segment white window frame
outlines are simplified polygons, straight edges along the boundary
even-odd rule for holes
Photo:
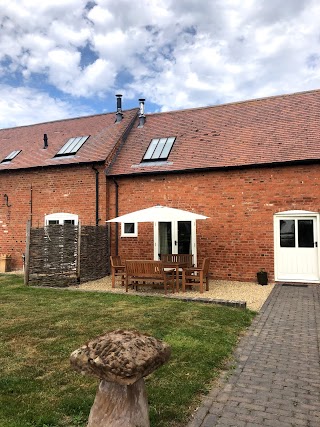
[[[59,226],[64,224],[66,220],[71,221],[73,220],[74,221],[74,225],[78,225],[79,218],[78,215],[69,213],[58,212],[60,213],[55,213],[47,215],[45,215],[45,226],[47,226],[49,225],[49,221],[58,221]]]
[[[138,235],[138,223],[136,222],[122,222],[121,225],[121,237],[137,237]],[[134,231],[133,233],[129,233],[125,232],[125,224],[134,224]]]

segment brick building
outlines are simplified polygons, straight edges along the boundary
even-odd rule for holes
[[[3,159],[14,150],[22,150],[14,159],[0,164],[0,218],[2,229],[0,240],[1,253],[12,254],[17,268],[24,248],[25,223],[30,217],[35,225],[51,220],[55,221],[80,219],[87,224],[101,223],[110,218],[159,204],[207,215],[208,219],[195,222],[181,221],[176,222],[111,225],[111,252],[120,254],[125,258],[157,258],[160,252],[192,252],[198,264],[205,255],[211,257],[211,271],[214,278],[241,280],[255,280],[257,270],[264,269],[269,273],[269,279],[319,282],[319,250],[320,174],[319,157],[320,90],[301,93],[267,98],[210,107],[144,115],[142,101],[139,116],[136,110],[124,111],[122,121],[115,123],[113,114],[62,121],[0,131],[0,155]],[[92,135],[83,144],[77,153],[66,156],[56,156],[69,138]],[[43,134],[48,136],[48,148],[43,148]]]
[[[123,237],[113,241],[113,248],[126,258],[136,257],[157,258],[158,253],[165,251],[185,251],[189,248],[199,262],[205,256],[210,256],[212,273],[214,278],[255,281],[256,272],[262,269],[267,271],[271,280],[311,281],[319,282],[319,249],[320,175],[320,139],[319,134],[320,112],[320,91],[307,92],[210,107],[148,115],[143,126],[134,125],[127,140],[113,163],[107,170],[110,188],[109,204],[111,217],[158,204],[192,211],[208,216],[208,220],[191,223],[138,224],[138,235],[134,237]]]
[[[104,224],[108,217],[107,186],[105,168],[118,146],[122,144],[127,132],[131,127],[138,110],[136,109],[117,114],[122,120],[116,121],[115,113],[73,119],[0,130],[0,253],[10,255],[12,260],[11,269],[17,270],[22,268],[26,239],[26,224],[29,219],[34,227],[42,227],[46,224],[70,222],[75,224],[80,220],[83,225]]]

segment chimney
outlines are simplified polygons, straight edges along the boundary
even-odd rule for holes
[[[122,109],[122,96],[121,94],[117,94],[116,96],[117,100],[117,106],[116,119],[116,123],[121,122],[122,118],[123,118]]]
[[[139,126],[137,127],[142,128],[144,126],[146,119],[146,117],[144,113],[144,105],[145,99],[140,98],[139,101],[140,108],[139,121]]]
[[[44,149],[48,148],[48,139],[47,134],[44,134],[43,140],[44,142],[44,146],[43,147]]]

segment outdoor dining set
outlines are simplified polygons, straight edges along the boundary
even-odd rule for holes
[[[180,291],[180,282],[183,293],[187,287],[198,287],[201,294],[204,290],[209,291],[209,272],[210,258],[204,258],[200,267],[193,266],[193,256],[190,254],[162,254],[160,260],[122,260],[120,256],[110,256],[110,262],[112,278],[112,288],[116,287],[116,278],[120,278],[121,286],[125,287],[126,293],[130,287],[137,290],[141,286],[155,286],[163,288],[166,295],[169,287],[172,293]]]

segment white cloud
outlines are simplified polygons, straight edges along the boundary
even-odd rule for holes
[[[159,109],[165,110],[191,107],[310,89],[320,87],[320,32],[317,18],[320,14],[320,4],[315,0],[287,0],[280,4],[278,0],[159,0],[149,0],[134,2],[130,0],[96,0],[91,3],[85,0],[14,0],[0,5],[0,23],[2,27],[0,42],[0,79],[8,85],[13,78],[13,85],[38,86],[39,79],[59,91],[74,98],[81,97],[91,100],[112,95],[119,89],[128,97],[132,98],[144,95],[150,101],[159,105]],[[36,89],[35,96],[40,95]]]
[[[102,59],[98,59],[92,64],[91,64],[84,69],[79,78],[72,86],[72,93],[77,96],[92,96],[97,95],[102,96],[106,89],[114,85],[116,74],[114,65],[110,62]]]
[[[55,120],[92,114],[92,110],[81,106],[71,105],[70,103],[55,99],[42,92],[38,92],[33,89],[25,88],[13,88],[9,86],[0,85],[0,128],[5,128],[26,125],[36,123],[47,122],[49,117],[51,120]]]
[[[114,26],[114,17],[110,11],[106,8],[101,7],[100,5],[96,5],[89,11],[88,16],[89,20],[94,24],[95,30],[99,32]]]

